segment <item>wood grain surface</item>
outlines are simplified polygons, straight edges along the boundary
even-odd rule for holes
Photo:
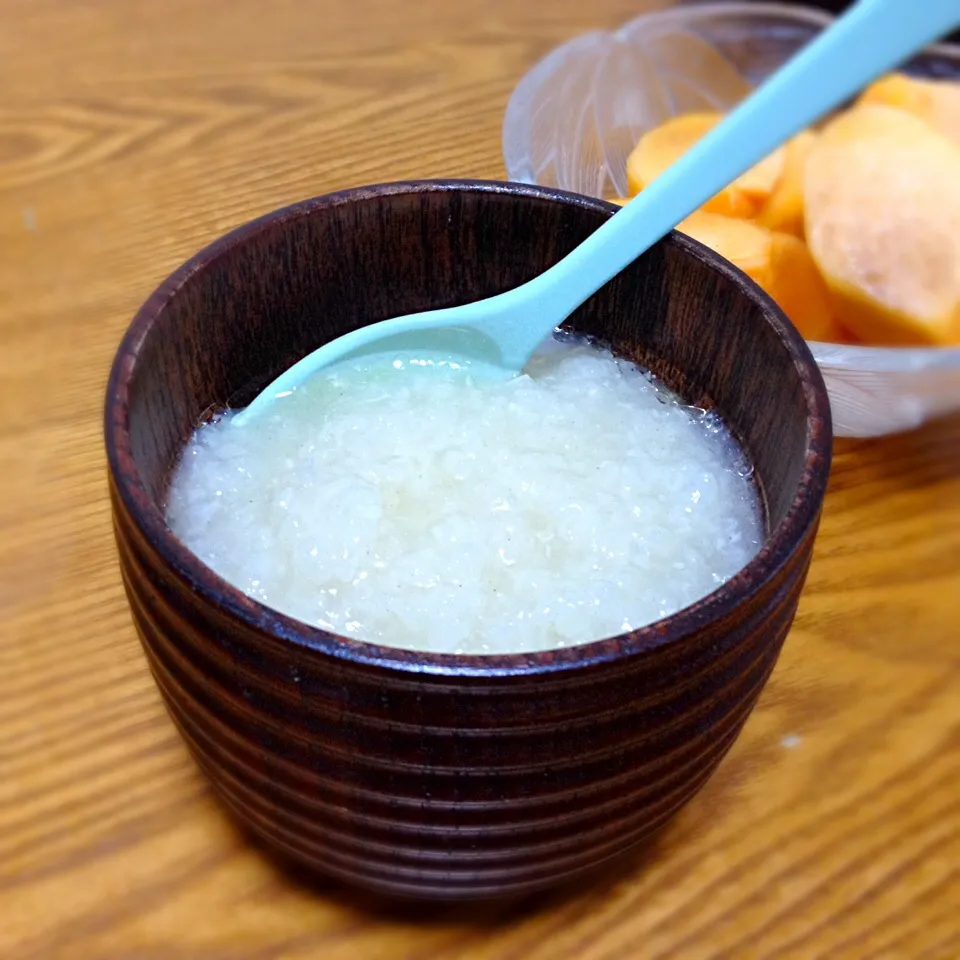
[[[522,71],[555,44],[576,33],[621,22],[639,10],[632,0],[489,0],[482,4],[432,0],[210,0],[206,3],[111,0],[4,0],[0,14],[0,673],[0,957],[16,960],[251,960],[255,958],[551,960],[818,958],[956,960],[960,951],[960,418],[884,441],[840,443],[808,587],[780,662],[742,736],[706,789],[629,867],[592,885],[511,906],[399,912],[279,873],[227,822],[161,706],[124,603],[110,530],[101,429],[102,392],[113,351],[137,305],[176,265],[223,230],[287,202],[357,183],[426,176],[503,176],[498,137],[505,100]]]

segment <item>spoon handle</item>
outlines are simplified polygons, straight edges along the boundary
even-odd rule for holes
[[[357,329],[308,354],[282,374],[233,421],[239,425],[275,398],[290,392],[319,369],[355,353],[384,349],[387,337],[411,334],[420,348],[431,343],[426,331],[454,331],[458,337],[472,335],[473,343],[466,353],[482,359],[491,352],[497,370],[519,372],[546,337],[575,309],[701,205],[791,137],[851,97],[866,84],[960,24],[960,0],[859,0],[628,204],[553,267],[523,285],[481,301],[385,321]]]
[[[540,330],[555,325],[692,212],[791,137],[854,95],[865,85],[960,24],[960,0],[860,0],[790,60],[642,192],[560,262],[526,285],[537,313],[545,319]]]

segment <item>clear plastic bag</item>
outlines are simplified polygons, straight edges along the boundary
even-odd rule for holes
[[[786,4],[729,2],[704,4],[692,3],[649,11],[614,32],[596,32],[580,36],[551,52],[522,79],[509,101],[503,127],[503,151],[508,178],[606,198],[626,195],[626,157],[644,132],[676,114],[695,109],[728,109],[832,20],[823,11]],[[828,384],[837,436],[875,436],[911,429],[939,415],[960,410],[960,348],[885,348],[809,343]],[[943,45],[929,49],[906,68],[926,75],[960,78],[960,48]]]

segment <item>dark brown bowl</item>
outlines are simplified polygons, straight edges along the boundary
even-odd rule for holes
[[[628,849],[668,820],[704,783],[739,732],[773,666],[793,618],[810,559],[830,464],[831,428],[827,395],[819,372],[800,336],[761,290],[724,260],[680,234],[667,237],[577,311],[569,325],[610,343],[616,352],[650,366],[692,402],[718,409],[750,453],[768,510],[770,535],[757,559],[708,598],[655,625],[586,645],[547,653],[489,657],[420,654],[341,638],[275,613],[232,588],[183,547],[165,525],[162,508],[170,468],[197,423],[212,409],[242,405],[286,366],[322,343],[364,323],[495,294],[530,278],[567,253],[616,210],[600,201],[530,186],[478,182],[420,182],[364,188],[315,199],[267,215],[221,238],[178,270],[146,301],[119,348],[106,393],[106,436],[116,537],[127,594],[150,665],[169,711],[201,767],[235,816],[276,851],[325,874],[392,896],[459,899],[520,894],[575,876]]]

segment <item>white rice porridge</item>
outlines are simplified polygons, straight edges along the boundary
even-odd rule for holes
[[[402,357],[346,363],[323,373],[242,426],[230,411],[197,430],[173,475],[166,516],[173,531],[207,565],[253,598],[300,620],[349,637],[396,647],[448,653],[495,654],[553,649],[608,637],[662,618],[705,596],[742,568],[758,551],[764,531],[759,499],[741,451],[713,414],[685,407],[641,370],[583,342],[554,340],[536,356],[522,376],[505,383],[489,383],[444,365]]]

